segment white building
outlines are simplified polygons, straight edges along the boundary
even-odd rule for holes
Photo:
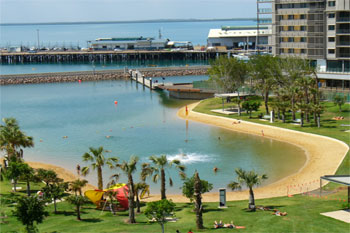
[[[229,27],[223,27],[220,29],[210,29],[207,41],[209,47],[225,46],[228,49],[255,49],[256,41],[259,36],[259,44],[260,48],[269,47],[271,41],[272,31],[270,27],[259,27],[259,35],[257,35],[257,27],[253,26],[231,26]]]
[[[134,38],[99,38],[94,41],[91,42],[90,47],[94,49],[95,50],[125,50],[129,49],[142,50],[155,50],[164,49],[168,41],[168,40],[163,39],[159,39],[157,40],[153,38],[136,37]]]

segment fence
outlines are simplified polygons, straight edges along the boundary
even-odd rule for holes
[[[340,96],[344,98],[346,102],[350,102],[350,92],[345,93],[333,91],[322,91],[321,94],[321,100],[328,101],[333,101],[335,96]]]

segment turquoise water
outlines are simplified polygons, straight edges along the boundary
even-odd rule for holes
[[[116,156],[123,160],[128,160],[131,155],[139,156],[141,162],[146,162],[149,155],[157,155],[166,154],[171,158],[181,159],[186,166],[188,175],[192,175],[195,169],[199,171],[201,178],[205,179],[214,184],[214,191],[226,186],[234,177],[234,169],[238,167],[268,174],[269,178],[268,182],[272,182],[297,171],[305,162],[304,152],[295,146],[266,138],[235,132],[190,121],[188,122],[177,117],[176,113],[180,107],[192,102],[168,98],[167,93],[153,91],[129,81],[102,81],[98,82],[37,84],[7,86],[0,86],[1,98],[1,117],[13,117],[17,118],[23,131],[35,138],[35,148],[25,149],[24,158],[30,161],[37,161],[55,164],[61,166],[74,172],[77,164],[84,165],[81,161],[81,156],[86,152],[90,146],[96,147],[101,146],[110,151],[107,156]],[[173,188],[168,187],[168,192],[175,193],[180,193],[181,180],[171,171],[167,175],[171,175],[175,184]],[[104,171],[104,182],[107,183],[109,176],[114,173],[106,167]],[[154,184],[150,181],[153,193],[159,193],[159,184]],[[96,185],[95,172],[87,178]],[[212,170],[215,166],[219,168],[219,172],[215,175]],[[113,104],[116,99],[118,104]],[[120,181],[126,181],[124,177]]]

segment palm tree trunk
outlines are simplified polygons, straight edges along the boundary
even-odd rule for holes
[[[77,220],[81,221],[79,220],[81,220],[80,213],[80,205],[78,205],[80,204],[76,205],[77,215]]]
[[[268,103],[269,92],[267,92],[269,91],[265,92],[264,100],[265,104],[266,114],[268,115],[269,114],[269,110]]]
[[[292,120],[295,121],[296,119],[296,115],[294,105],[295,107],[294,98],[293,96],[291,100],[292,112]]]
[[[300,126],[303,127],[304,123],[304,114],[301,110],[300,116],[301,120],[300,118]]]
[[[161,172],[161,197],[162,201],[164,199],[166,199],[166,188],[165,173],[164,169],[162,167]]]
[[[54,202],[54,212],[56,215],[57,212],[56,199],[57,198],[53,198]]]
[[[282,120],[284,124],[285,122],[285,112],[283,110],[282,115]]]
[[[320,114],[318,114],[317,117],[317,127],[320,128]]]
[[[199,177],[198,172],[196,172],[195,175],[194,193],[195,197],[196,217],[196,221],[197,229],[204,229],[203,222],[202,212],[203,210],[201,192],[201,181]]]
[[[133,178],[131,174],[128,175],[129,191],[128,199],[129,205],[129,223],[136,223],[134,209],[134,187]]]
[[[140,202],[138,192],[136,194],[136,199],[137,213],[140,213]]]
[[[31,195],[30,190],[30,182],[27,178],[26,184],[27,182],[27,195],[30,196]]]
[[[97,168],[98,182],[98,189],[102,190],[103,188],[103,182],[102,171],[102,167],[100,166],[98,167]]]
[[[255,202],[253,190],[250,186],[249,191],[249,209],[255,211]]]
[[[16,188],[17,180],[13,179],[13,187],[14,185],[13,189],[15,189],[12,191],[16,192]]]

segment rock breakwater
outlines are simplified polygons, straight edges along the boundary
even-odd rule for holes
[[[47,83],[67,82],[90,81],[113,80],[119,80],[126,79],[130,78],[129,74],[123,70],[105,70],[103,71],[97,71],[93,72],[89,71],[75,72],[42,73],[30,74],[0,75],[0,85],[30,84]],[[197,66],[195,67],[165,67],[143,68],[138,70],[144,74],[146,78],[151,77],[183,76],[192,75],[206,75],[209,66]]]

